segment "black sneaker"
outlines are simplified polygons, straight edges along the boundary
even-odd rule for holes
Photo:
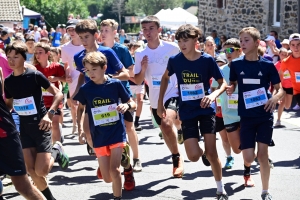
[[[210,163],[205,154],[205,152],[202,156],[202,161],[205,166],[210,166]]]
[[[263,194],[261,196],[262,200],[272,200],[272,196],[268,193]]]
[[[142,127],[139,125],[133,125],[135,126],[135,130],[138,131],[142,131]]]
[[[88,143],[87,144],[87,151],[90,156],[96,155],[95,154],[94,149],[90,147]]]
[[[217,194],[217,200],[228,200],[229,198],[227,194],[220,193],[219,195],[217,192],[216,196]]]

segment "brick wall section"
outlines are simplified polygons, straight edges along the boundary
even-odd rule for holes
[[[226,0],[226,4],[225,8],[217,8],[217,0],[199,0],[199,10],[198,14],[199,24],[200,28],[204,31],[206,36],[210,35],[212,30],[217,30],[220,36],[222,33],[228,37],[237,37],[239,32],[243,27],[252,26],[256,27],[260,31],[263,38],[268,34],[270,30],[277,30],[280,36],[280,39],[287,38],[290,32],[297,32],[297,7],[298,5],[297,0],[282,0],[282,4],[281,11],[281,27],[273,27],[273,8],[274,3],[269,0]]]

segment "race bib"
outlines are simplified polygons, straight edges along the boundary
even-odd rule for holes
[[[42,95],[45,96],[55,96],[46,90],[46,89],[42,88]]]
[[[55,40],[54,43],[58,45],[60,44],[60,40]]]
[[[231,96],[227,96],[228,104],[228,108],[233,109],[237,109],[238,107],[238,94],[231,94]]]
[[[117,121],[119,120],[119,115],[117,109],[117,103],[105,106],[95,108],[91,108],[92,115],[93,117],[94,125],[96,126],[105,124]]]
[[[180,84],[181,94],[182,101],[196,100],[199,99],[203,98],[205,96],[204,94],[204,90],[203,83],[198,83],[200,84]]]
[[[153,89],[160,89],[161,81],[162,76],[152,76],[152,81]],[[168,84],[170,84],[170,80],[169,79]]]
[[[291,78],[290,75],[289,71],[287,69],[283,74],[283,79],[287,79]]]
[[[300,81],[300,72],[295,72],[295,78],[297,83],[299,83]]]
[[[34,98],[32,96],[30,97],[29,97],[21,99],[13,99],[13,107],[16,112],[21,116],[28,116],[32,115],[37,114],[37,110],[35,104]]]
[[[218,98],[216,98],[216,104],[217,106],[221,106],[221,100],[218,96]]]
[[[264,87],[258,89],[245,92],[243,92],[243,96],[245,104],[246,109],[248,109],[264,105],[268,100],[265,89]]]

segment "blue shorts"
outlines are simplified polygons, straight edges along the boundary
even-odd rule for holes
[[[241,117],[240,124],[241,129],[240,130],[240,139],[241,143],[240,148],[242,150],[250,148],[255,148],[256,141],[257,142],[263,143],[269,145],[270,145],[272,141],[273,127],[273,120],[274,120],[273,116],[263,116],[261,117]]]

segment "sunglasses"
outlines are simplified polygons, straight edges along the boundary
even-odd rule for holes
[[[230,48],[225,48],[222,52],[226,54],[230,54],[234,52],[235,50],[239,50],[241,48],[232,47]]]

